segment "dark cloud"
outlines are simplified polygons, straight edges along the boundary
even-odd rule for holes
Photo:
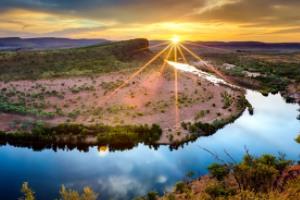
[[[231,23],[237,24],[239,28],[244,29],[238,34],[253,34],[252,28],[268,28],[273,27],[279,30],[277,34],[296,33],[300,33],[300,0],[190,0],[186,1],[182,0],[0,0],[0,12],[9,11],[13,9],[23,9],[31,11],[39,11],[49,13],[59,17],[53,21],[63,19],[83,19],[83,21],[78,20],[78,26],[61,27],[62,30],[51,27],[48,34],[57,36],[64,35],[94,32],[108,31],[115,28],[115,30],[119,29],[142,26],[149,23],[172,22],[178,22],[205,23],[209,24],[213,22],[214,29],[219,23],[221,28],[223,24]],[[20,31],[29,31],[30,26],[39,25],[31,23],[30,19],[22,21],[14,21],[7,17],[2,20],[9,20],[0,22],[17,25],[24,28]],[[5,35],[8,30],[6,31],[6,27],[0,27],[0,34]],[[84,20],[91,20],[91,27],[87,27]],[[192,31],[200,33],[198,30],[193,29]],[[44,29],[48,29],[48,25],[45,25]],[[272,32],[272,30],[266,30],[267,33]],[[156,32],[153,28],[152,33]],[[47,21],[51,22],[51,18]],[[46,21],[48,19],[41,19]],[[260,33],[255,32],[256,35]]]
[[[194,9],[203,6],[207,0],[191,0],[187,1],[177,0],[86,0],[82,1],[76,0],[1,0],[0,5],[1,11],[17,8],[36,10],[58,13],[62,13],[70,15],[74,15],[87,18],[98,19],[110,19],[125,22],[134,22],[136,23],[148,21],[157,21],[180,18],[181,16],[190,12]]]
[[[205,11],[205,12],[193,15],[191,19],[196,20],[201,20],[213,22],[219,21],[224,22],[230,22],[244,24],[244,27],[270,26],[280,26],[284,25],[287,26],[300,25],[300,1],[298,0],[238,0],[238,1],[231,3]]]
[[[15,8],[19,8],[44,11],[65,14],[94,19],[109,19],[118,21],[131,23],[154,22],[169,20],[184,19],[202,22],[210,21],[227,22],[243,23],[249,26],[254,25],[279,25],[286,24],[291,25],[300,23],[300,0],[220,0],[216,1],[206,0],[191,0],[187,1],[179,0],[0,0],[0,10],[7,10]],[[212,2],[227,2],[227,3],[216,6],[204,12],[192,15],[190,17],[182,18],[200,8],[202,8]]]

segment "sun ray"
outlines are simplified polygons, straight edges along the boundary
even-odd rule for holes
[[[213,66],[214,65],[209,64],[201,58],[191,50],[184,46],[185,45],[180,44],[179,45],[191,55],[195,58],[203,63],[207,69],[213,72],[226,81],[230,83],[231,83],[233,82],[226,77],[226,76]]]
[[[189,64],[186,58],[186,57],[183,52],[180,46],[178,46],[178,49],[179,53],[183,60],[185,64]],[[188,73],[183,73],[181,74],[187,77],[190,78],[195,82],[193,83],[197,83],[198,79],[194,76]]]
[[[225,52],[230,52],[232,51],[224,48],[213,47],[201,44],[199,44],[189,41],[184,41],[185,44],[186,42],[186,44],[199,47],[212,49],[219,50]]]
[[[159,47],[166,45],[167,47],[169,44],[169,42],[161,42],[161,43],[154,45],[142,48],[136,50],[135,52],[142,51],[146,49],[149,49]]]
[[[180,46],[178,46],[178,50],[180,55],[186,64],[188,64],[188,62]]]
[[[130,76],[123,84],[118,87],[103,99],[102,103],[104,103],[113,96],[121,89],[126,86],[129,82],[139,74],[152,63],[164,53],[170,46],[169,44],[167,47],[166,47],[155,55],[155,56],[146,63]]]
[[[175,97],[175,126],[176,132],[179,128],[179,119],[180,121],[179,116],[180,118],[179,114],[178,97],[178,74],[177,69],[174,68],[174,89],[175,89],[174,93]],[[178,45],[174,46],[174,62],[177,62],[177,46]]]
[[[165,67],[167,64],[166,60],[168,60],[170,58],[171,54],[172,51],[174,47],[171,47],[168,52],[162,65],[160,69],[161,76],[163,74]]]

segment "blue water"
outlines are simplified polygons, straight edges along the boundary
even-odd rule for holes
[[[40,152],[35,152],[31,149],[8,146],[0,146],[0,199],[13,200],[20,196],[20,185],[25,181],[29,182],[40,200],[46,200],[58,197],[58,190],[62,184],[75,189],[79,189],[85,186],[90,186],[100,194],[101,200],[110,199],[131,199],[136,196],[145,194],[149,191],[154,190],[161,191],[170,190],[175,183],[185,177],[186,172],[194,171],[197,176],[206,173],[206,169],[209,164],[215,161],[213,157],[202,148],[206,148],[225,159],[230,159],[225,155],[224,150],[230,153],[237,161],[241,159],[247,148],[253,155],[260,155],[266,153],[278,154],[280,152],[286,154],[287,158],[295,160],[300,159],[300,145],[293,140],[300,132],[300,121],[296,119],[299,106],[295,104],[287,104],[279,94],[265,97],[258,93],[251,91],[247,91],[247,98],[255,109],[254,116],[249,115],[246,110],[241,117],[212,136],[202,137],[178,150],[170,151],[167,146],[161,146],[157,151],[141,144],[132,150],[115,152],[99,153],[97,148],[91,148],[88,154],[77,150],[67,151],[59,150],[55,152],[51,150],[44,150]]]

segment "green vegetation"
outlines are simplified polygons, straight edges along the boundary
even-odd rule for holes
[[[223,109],[226,109],[230,107],[233,102],[233,100],[232,96],[225,91],[226,92],[224,92],[221,94],[222,100],[224,104]]]
[[[96,200],[98,196],[98,194],[93,191],[90,187],[85,187],[82,192],[81,194],[74,190],[65,188],[64,184],[59,191],[60,196],[58,200]],[[23,195],[20,199],[23,200],[36,200],[35,195],[35,194],[29,186],[27,182],[24,182],[22,185],[21,191]]]
[[[164,200],[175,199],[186,200],[216,200],[214,199],[223,200],[236,200],[240,199],[245,200],[295,200],[300,198],[300,177],[291,171],[296,168],[291,167],[292,161],[285,159],[283,155],[277,157],[267,154],[260,157],[255,157],[247,153],[242,161],[239,163],[226,162],[219,160],[225,164],[214,163],[208,167],[209,173],[209,177],[204,177],[198,180],[202,183],[196,184],[202,187],[197,189],[197,192],[194,191],[193,183],[183,182],[177,183],[173,193],[167,194],[162,198]]]
[[[190,134],[184,139],[181,141],[176,141],[170,140],[171,143],[170,146],[171,149],[176,149],[181,146],[182,146],[187,142],[196,140],[199,136],[208,136],[214,134],[218,129],[222,128],[226,125],[233,122],[236,119],[243,113],[241,111],[240,114],[236,116],[230,116],[229,118],[225,119],[217,119],[210,123],[197,122],[193,123],[189,122],[183,122],[181,123],[181,127],[185,130],[189,131]]]
[[[187,191],[188,189],[188,188],[185,182],[180,181],[176,183],[175,186],[175,192],[179,193],[183,193]]]
[[[41,122],[36,122],[33,127],[31,133],[22,131],[11,133],[0,132],[0,143],[5,145],[6,143],[17,146],[26,146],[38,150],[46,148],[63,148],[66,146],[70,148],[81,147],[84,149],[89,146],[100,145],[108,145],[111,150],[123,149],[128,148],[126,149],[132,148],[140,143],[143,143],[147,145],[154,145],[156,141],[160,139],[162,132],[161,128],[155,124],[151,126],[145,125],[139,125],[109,126],[101,124],[86,126],[78,124],[61,124],[54,127],[50,127]]]
[[[24,115],[28,114],[42,117],[46,117],[50,118],[55,116],[55,113],[42,111],[43,110],[35,108],[27,106],[26,106],[25,102],[16,102],[18,103],[11,102],[5,97],[3,97],[0,93],[0,111],[3,112],[20,114]]]
[[[220,55],[212,57],[212,59],[217,59],[217,62],[223,62],[233,64],[237,66],[228,70],[222,69],[229,75],[240,77],[246,77],[245,71],[253,73],[259,73],[260,75],[256,77],[250,78],[256,80],[260,83],[260,89],[263,93],[267,93],[271,92],[274,93],[285,90],[286,86],[294,81],[296,82],[300,82],[300,62],[292,58],[295,54],[284,54],[284,58],[280,61],[276,60],[276,62],[271,59],[264,59],[259,57],[260,55],[252,55],[250,56],[246,53],[237,54],[232,53],[228,54]],[[265,54],[271,58],[275,58],[282,55],[274,54]],[[209,55],[210,58],[213,55]]]
[[[148,41],[145,39],[137,39],[132,40],[101,45],[97,45],[83,48],[65,49],[56,50],[38,51],[14,52],[0,52],[0,68],[1,72],[0,76],[0,80],[8,80],[33,79],[49,78],[63,76],[92,75],[96,73],[102,73],[109,72],[136,66],[139,62],[140,58],[147,59],[145,55],[149,54],[148,45]]]
[[[216,63],[216,66],[223,66],[224,63],[228,63],[233,65],[233,67],[227,68],[223,67],[219,67],[219,70],[223,71],[226,74],[234,77],[233,81],[245,87],[260,90],[263,94],[274,93],[285,90],[288,84],[300,82],[300,63],[298,57],[300,53],[290,53],[288,52],[282,53],[271,51],[253,51],[241,51],[225,53],[212,52],[202,53],[202,55],[205,59],[212,60]],[[249,76],[248,77],[249,73],[257,73],[257,76]]]
[[[196,122],[197,121],[202,118],[205,117],[206,113],[207,114],[211,112],[208,110],[202,110],[198,112],[197,111],[195,118]]]
[[[24,197],[20,199],[29,200],[35,200],[35,194],[29,186],[28,182],[25,182],[22,184],[21,191],[23,193]]]
[[[142,197],[138,197],[133,200],[157,200],[158,198],[158,193],[154,191],[151,191],[147,193],[148,194]]]
[[[103,90],[104,88],[105,92],[111,91],[117,88],[123,84],[125,82],[121,80],[116,80],[118,81],[103,82],[99,85],[102,87]]]
[[[298,135],[295,139],[296,142],[299,143],[300,143],[300,135]]]

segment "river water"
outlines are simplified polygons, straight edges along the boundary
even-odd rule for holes
[[[101,200],[110,199],[131,199],[136,196],[145,194],[149,191],[154,190],[161,192],[171,189],[174,184],[185,177],[186,173],[192,171],[198,176],[207,172],[206,168],[210,163],[215,162],[214,158],[202,148],[206,148],[214,152],[224,159],[230,159],[225,155],[224,150],[231,154],[237,161],[242,159],[246,149],[256,156],[266,153],[278,154],[285,153],[288,159],[298,160],[300,153],[300,145],[293,140],[300,132],[300,122],[297,118],[299,106],[295,104],[287,104],[283,98],[278,94],[266,97],[254,91],[247,91],[246,97],[254,107],[254,115],[252,116],[246,111],[233,123],[228,125],[211,136],[198,138],[195,142],[187,144],[182,148],[172,151],[166,146],[162,146],[155,150],[143,145],[137,147],[130,150],[114,152],[107,152],[104,147],[99,153],[98,148],[93,148],[87,153],[76,150],[68,151],[59,150],[55,153],[52,149],[36,152],[30,149],[13,147],[8,145],[0,147],[0,199],[11,200],[20,196],[20,187],[23,181],[28,181],[36,193],[39,200],[51,200],[57,197],[59,188],[63,184],[68,187],[79,189],[85,186],[90,186],[100,194]]]

